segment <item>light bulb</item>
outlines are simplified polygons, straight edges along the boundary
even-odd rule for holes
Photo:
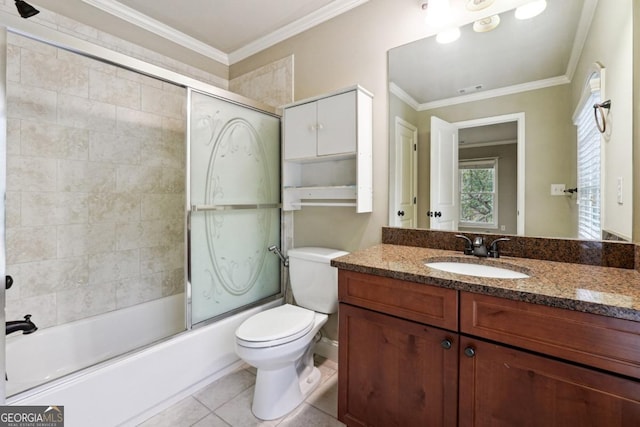
[[[523,20],[532,18],[538,15],[544,11],[547,5],[546,0],[535,0],[525,4],[517,8],[515,12],[515,17],[518,19]]]

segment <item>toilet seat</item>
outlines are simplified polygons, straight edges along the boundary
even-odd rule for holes
[[[287,343],[295,340],[307,334],[312,328],[314,324],[315,312],[301,307],[286,304],[281,306],[261,312],[244,321],[236,331],[237,344],[247,347],[259,348],[260,347],[270,347]]]

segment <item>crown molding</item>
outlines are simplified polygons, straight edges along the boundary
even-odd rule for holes
[[[412,108],[417,111],[419,111],[420,105],[417,101],[401,88],[397,84],[393,82],[389,82],[389,91]]]
[[[566,75],[570,80],[572,80],[585,44],[595,12],[598,0],[585,0],[574,39],[570,56],[567,66]]]
[[[565,75],[535,81],[481,92],[474,93],[467,95],[450,98],[419,104],[417,111],[422,111],[470,102],[519,93],[527,91],[540,89],[570,83],[570,79]]]
[[[336,0],[329,4],[306,16],[242,47],[229,54],[229,62],[233,64],[291,37],[292,37],[350,10],[363,4],[370,0]]]
[[[370,0],[336,0],[312,13],[253,42],[229,54],[223,52],[209,45],[172,28],[114,0],[81,0],[84,2],[116,17],[157,35],[228,66],[240,61],[252,55],[270,47],[284,40],[307,30],[315,26],[365,3]]]
[[[172,28],[137,11],[114,0],[82,0],[83,2],[95,7],[116,17],[182,46],[226,65],[229,65],[229,59],[227,54]]]

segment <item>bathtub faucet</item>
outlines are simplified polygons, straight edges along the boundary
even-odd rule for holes
[[[29,334],[34,332],[38,329],[36,325],[30,320],[31,316],[30,314],[24,316],[24,320],[16,321],[10,321],[6,322],[6,335],[19,331],[23,331],[23,334]]]
[[[285,268],[289,266],[289,261],[287,257],[283,256],[282,252],[280,250],[276,245],[273,245],[267,248],[270,252],[274,252],[280,259]]]

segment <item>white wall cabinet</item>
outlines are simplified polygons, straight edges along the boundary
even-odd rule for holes
[[[327,95],[297,102],[284,107],[283,192],[283,210],[297,210],[304,206],[355,206],[357,212],[372,212],[372,95],[358,85]]]

